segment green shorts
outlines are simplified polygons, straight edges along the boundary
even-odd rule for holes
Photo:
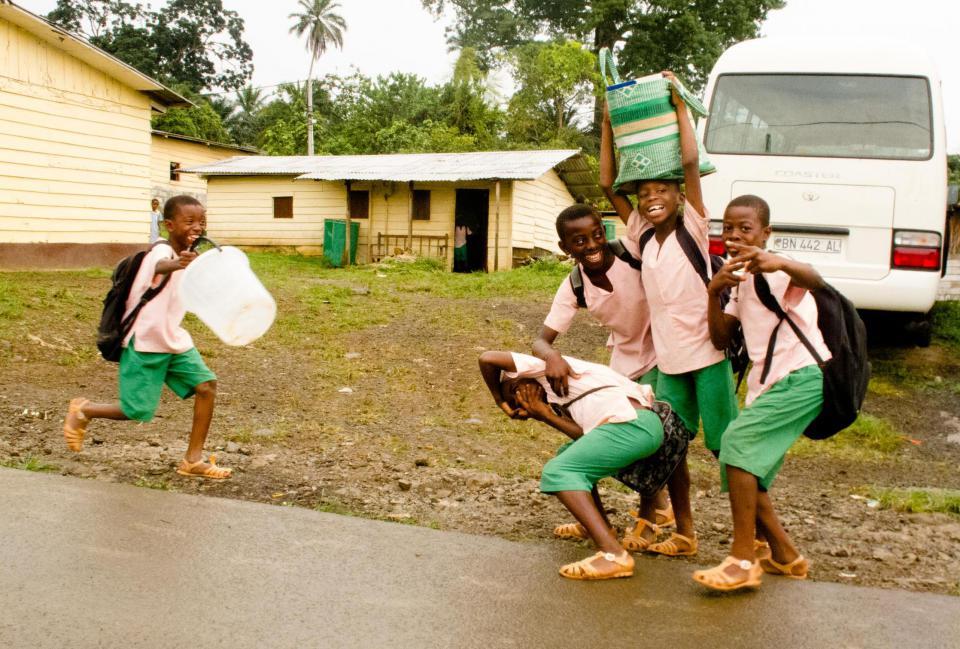
[[[216,380],[215,374],[207,368],[197,350],[193,348],[181,354],[140,352],[135,351],[132,338],[122,354],[119,365],[119,378],[120,408],[129,419],[146,422],[151,421],[159,404],[163,385],[165,384],[182,399],[192,397],[197,386],[203,383]]]
[[[465,262],[468,260],[468,250],[467,246],[454,247],[454,261]]]
[[[590,491],[600,479],[611,476],[638,460],[653,455],[663,442],[663,428],[659,417],[649,409],[637,409],[637,418],[629,422],[602,424],[576,440],[561,447],[557,455],[543,467],[540,488],[543,493],[555,493],[561,491]]]
[[[702,418],[706,448],[712,451],[719,451],[721,447],[721,438],[729,425],[737,416],[737,404],[732,371],[729,360],[725,360],[694,371],[673,375],[660,372],[657,381],[656,399],[668,402],[688,429],[695,435]]]
[[[823,404],[823,377],[821,369],[814,364],[790,373],[756,398],[730,425],[723,436],[720,457],[722,490],[727,491],[726,465],[734,466],[755,475],[762,490],[767,490],[781,468],[787,451],[820,412]]]
[[[635,383],[643,385],[650,385],[650,386],[656,395],[657,390],[659,371],[656,366],[651,369],[637,378],[633,379]]]

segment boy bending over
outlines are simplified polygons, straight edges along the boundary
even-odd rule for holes
[[[511,418],[532,418],[552,426],[574,440],[560,449],[556,457],[544,466],[541,477],[541,492],[554,494],[585,529],[600,551],[586,559],[560,567],[560,575],[571,579],[594,580],[633,576],[634,560],[617,539],[599,503],[593,498],[593,488],[600,479],[615,475],[622,469],[656,452],[663,442],[664,432],[660,418],[651,410],[653,395],[649,386],[640,385],[605,366],[564,357],[574,372],[568,378],[568,397],[562,398],[555,393],[545,375],[545,362],[529,355],[498,351],[487,351],[480,356],[479,363],[484,380],[498,406]],[[681,498],[673,505],[689,507],[689,502]],[[648,507],[655,507],[653,499],[647,499]],[[554,411],[552,405],[557,405],[561,415]]]
[[[97,418],[150,422],[156,412],[164,383],[183,400],[195,395],[193,423],[186,455],[176,471],[181,475],[217,479],[230,478],[231,469],[216,467],[214,455],[204,462],[201,454],[212,418],[216,389],[216,376],[206,367],[189,334],[180,325],[186,312],[178,292],[182,272],[198,255],[189,249],[202,232],[206,222],[204,209],[200,202],[187,194],[170,198],[164,205],[164,224],[169,234],[169,241],[158,242],[144,258],[127,298],[125,316],[131,312],[148,288],[159,285],[168,274],[169,282],[140,312],[124,345],[124,350],[119,363],[119,404],[95,404],[84,398],[75,398],[70,403],[63,430],[68,447],[77,453],[81,450],[89,420]]]
[[[753,366],[747,379],[746,407],[723,433],[719,458],[722,470],[722,486],[729,494],[734,524],[734,537],[730,556],[715,568],[694,572],[693,579],[712,589],[726,591],[759,586],[762,572],[802,579],[807,576],[808,563],[795,547],[776,516],[768,491],[783,462],[787,451],[819,413],[823,403],[823,377],[820,367],[796,334],[762,303],[757,293],[766,288],[825,361],[832,357],[817,326],[817,305],[809,291],[823,286],[822,278],[810,265],[764,250],[770,232],[768,204],[758,196],[746,195],[733,199],[724,212],[722,236],[732,257],[713,278],[709,287],[709,329],[716,348],[724,348],[739,320]],[[727,287],[734,287],[732,299],[721,312],[719,294]],[[754,541],[757,528],[770,545]]]

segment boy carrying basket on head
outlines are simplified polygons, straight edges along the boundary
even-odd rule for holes
[[[708,215],[702,197],[698,151],[692,124],[685,105],[674,88],[671,99],[676,110],[685,193],[681,193],[679,182],[674,180],[642,180],[637,182],[637,208],[623,195],[614,191],[613,186],[617,173],[609,111],[605,110],[601,133],[600,170],[601,187],[628,228],[628,237],[639,242],[642,265],[641,276],[650,311],[653,341],[658,365],[657,398],[668,402],[690,431],[697,432],[702,419],[706,448],[718,454],[722,433],[736,416],[737,409],[731,365],[723,353],[712,345],[707,323],[707,287],[683,249],[680,238],[691,241],[709,269]],[[664,542],[650,544],[647,551],[672,556],[696,554],[698,545],[692,522],[682,522],[677,516],[677,532]],[[640,521],[650,528],[645,533],[651,541],[656,536],[656,527],[651,521]],[[687,475],[686,462],[676,469]],[[662,76],[672,80],[674,75],[666,70]]]
[[[807,576],[808,564],[780,524],[767,493],[789,449],[819,413],[823,405],[823,374],[818,364],[796,333],[762,302],[760,294],[768,291],[825,362],[832,357],[818,326],[817,303],[809,291],[823,287],[822,277],[809,265],[764,250],[770,232],[768,203],[756,196],[746,195],[731,200],[724,214],[722,237],[732,257],[710,281],[709,324],[712,339],[717,348],[725,348],[739,320],[753,366],[747,379],[746,407],[723,434],[719,458],[722,469],[722,488],[729,491],[734,527],[734,537],[730,556],[714,568],[694,572],[693,579],[711,589],[725,591],[759,586],[762,572],[802,579]],[[719,296],[726,287],[733,287],[733,297],[722,311]],[[753,540],[758,529],[770,545]]]
[[[150,422],[156,410],[164,383],[182,399],[195,396],[193,422],[186,455],[176,471],[183,476],[223,479],[231,477],[232,469],[216,467],[214,455],[204,462],[202,452],[212,418],[216,391],[216,377],[206,366],[193,344],[191,337],[180,325],[186,312],[178,293],[182,272],[198,255],[189,249],[201,234],[205,223],[204,207],[194,198],[186,194],[170,198],[164,206],[164,224],[169,234],[169,241],[158,242],[145,256],[135,278],[126,302],[127,315],[134,310],[148,288],[159,286],[168,275],[170,280],[157,295],[143,306],[126,339],[119,365],[120,404],[95,404],[84,398],[75,398],[70,403],[63,430],[68,447],[75,452],[81,451],[87,427],[91,419],[99,418]]]

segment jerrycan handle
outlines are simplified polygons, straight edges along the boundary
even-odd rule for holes
[[[195,251],[197,246],[202,242],[206,242],[215,247],[217,250],[222,252],[221,247],[216,242],[209,238],[205,236],[200,236],[194,241],[189,250],[192,252]]]

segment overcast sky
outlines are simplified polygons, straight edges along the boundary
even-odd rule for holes
[[[939,67],[947,116],[948,149],[952,153],[960,152],[960,51],[956,44],[960,33],[960,2],[952,0],[788,0],[786,8],[771,12],[763,28],[763,35],[875,36],[914,41],[925,48]],[[433,83],[449,79],[454,59],[445,42],[446,21],[437,22],[422,7],[420,0],[341,0],[341,13],[348,24],[343,51],[332,50],[323,56],[316,67],[317,77],[329,72],[348,73],[352,65],[370,76],[397,71],[416,73]],[[303,42],[288,34],[291,21],[288,16],[298,8],[297,0],[224,0],[225,6],[238,12],[246,20],[246,37],[254,52],[254,85],[265,86],[305,78],[309,63]],[[55,0],[19,0],[21,5],[43,15],[55,6]]]

